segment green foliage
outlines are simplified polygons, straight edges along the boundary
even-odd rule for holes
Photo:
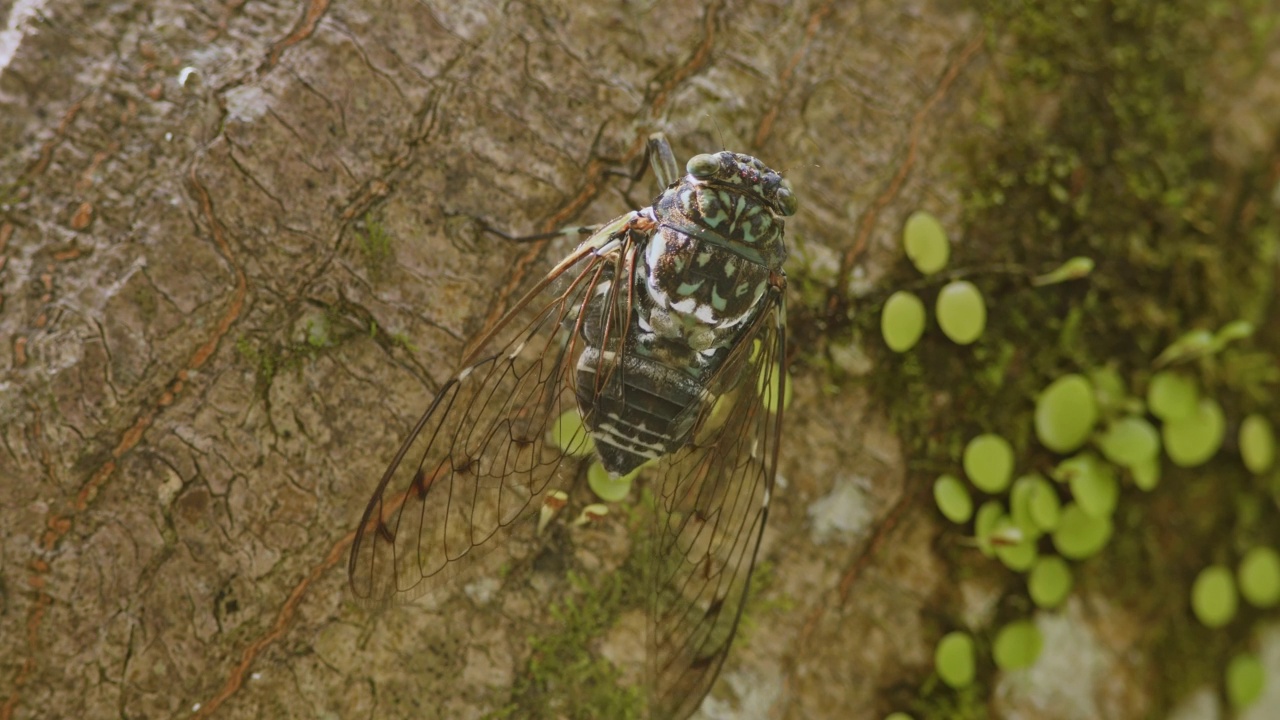
[[[990,69],[958,185],[966,190],[962,227],[944,228],[956,240],[951,259],[987,300],[987,327],[973,344],[959,349],[930,331],[901,356],[879,350],[868,385],[889,410],[910,457],[934,477],[957,467],[966,439],[991,431],[1009,439],[1018,469],[1046,469],[1080,447],[1093,447],[1113,470],[1050,488],[1066,503],[1038,506],[1027,482],[1005,516],[997,498],[979,510],[974,526],[980,550],[995,553],[1007,528],[1034,531],[1037,507],[1053,530],[1037,545],[1043,554],[1057,546],[1068,559],[1042,555],[1033,566],[1035,603],[1056,607],[1074,583],[1126,606],[1150,628],[1138,650],[1162,661],[1149,687],[1155,716],[1164,714],[1189,688],[1217,680],[1249,625],[1234,621],[1214,631],[1187,620],[1197,573],[1207,565],[1235,566],[1242,547],[1278,545],[1280,474],[1274,473],[1270,433],[1255,419],[1241,434],[1241,456],[1225,434],[1249,414],[1274,420],[1280,349],[1273,314],[1280,221],[1273,198],[1275,155],[1260,152],[1231,164],[1219,152],[1225,113],[1215,105],[1230,94],[1229,79],[1243,89],[1257,76],[1280,21],[1280,9],[1264,0],[1147,2],[1143,0],[976,0],[988,28]],[[1097,406],[1049,451],[1036,442],[1033,399],[1066,373],[1080,373]],[[927,684],[913,713],[930,717],[954,717],[957,693]],[[905,266],[884,292],[908,288],[931,307],[944,278],[925,282]],[[874,338],[874,312],[855,318],[857,335]],[[1008,267],[1026,274],[1026,283],[1006,280]],[[984,567],[990,562],[976,553],[956,554]]]
[[[1062,558],[1055,556],[1045,556],[1038,559],[1028,577],[1028,593],[1037,606],[1047,609],[1056,608],[1064,601],[1071,589],[1073,582],[1070,566]]]
[[[376,339],[385,338],[385,334],[380,336],[377,324],[349,316],[345,304],[323,306],[315,305],[304,306],[292,323],[292,329],[269,337],[252,338],[239,336],[234,344],[237,354],[254,369],[256,389],[260,395],[265,396],[279,373],[290,371],[300,373],[308,362],[313,362],[322,355],[333,350],[348,341],[366,334]],[[286,339],[279,338],[287,332]],[[392,338],[391,345],[398,344]]]
[[[916,345],[925,329],[926,317],[923,303],[913,294],[903,291],[899,291],[891,295],[885,303],[881,315],[881,333],[887,346],[895,352],[906,352]]]
[[[620,673],[612,664],[591,652],[598,638],[612,626],[629,602],[627,589],[635,581],[630,572],[594,573],[590,578],[571,571],[568,575],[570,590],[566,597],[552,605],[549,612],[557,627],[554,632],[530,639],[531,655],[527,668],[520,675],[513,690],[513,703],[499,717],[560,717],[585,720],[604,717],[639,720],[643,715],[644,702],[641,688],[619,686]]]
[[[993,658],[997,666],[1005,670],[1012,670],[1030,667],[1037,661],[1043,649],[1044,639],[1039,629],[1033,622],[1024,620],[1013,622],[1003,627],[996,635],[992,648]]]
[[[391,241],[391,237],[381,222],[371,214],[366,214],[363,218],[363,227],[357,231],[357,246],[363,263],[370,276],[379,280],[385,272],[387,266],[394,257]]]
[[[1210,566],[1201,572],[1192,587],[1191,596],[1191,606],[1197,618],[1208,627],[1219,627],[1234,619],[1238,606],[1238,595],[1233,575],[1228,568],[1221,566]]]
[[[1246,552],[1240,563],[1238,570],[1238,578],[1241,594],[1250,604],[1260,608],[1269,608],[1280,605],[1280,553],[1269,547],[1255,547]]]
[[[1066,558],[1074,560],[1084,560],[1101,551],[1111,539],[1114,529],[1112,518],[1108,515],[1095,516],[1088,513],[1075,503],[1064,506],[1059,523],[1053,534],[1054,547]]]
[[[976,652],[974,642],[971,636],[964,632],[956,631],[948,634],[941,639],[935,650],[935,670],[942,681],[953,688],[963,688],[973,683],[976,672]]]
[[[1233,708],[1242,709],[1257,701],[1263,693],[1266,682],[1266,668],[1257,656],[1249,654],[1242,654],[1233,658],[1227,667],[1226,680],[1227,697]]]
[[[953,522],[958,523],[966,523],[972,517],[974,508],[972,497],[962,482],[953,475],[941,475],[935,482],[933,488],[935,502],[943,515]]]
[[[978,489],[988,493],[997,493],[1007,488],[1012,478],[1014,459],[1013,449],[1006,439],[996,434],[988,433],[974,438],[966,445],[963,456],[963,465],[967,476]]]
[[[255,381],[260,391],[270,387],[278,370],[279,360],[278,354],[274,350],[261,348],[246,337],[241,336],[236,341],[235,345],[237,353],[255,369]]]
[[[734,641],[734,647],[739,648],[749,646],[756,630],[761,624],[761,618],[769,615],[788,612],[797,605],[795,599],[788,595],[779,593],[775,589],[777,582],[777,568],[775,564],[765,561],[759,561],[753,572],[745,606]]]
[[[1270,422],[1261,414],[1252,414],[1242,421],[1238,434],[1239,438],[1238,442],[1243,462],[1248,470],[1255,474],[1260,474],[1272,468],[1275,457],[1275,437]]]
[[[968,345],[979,339],[986,326],[987,313],[985,300],[981,291],[971,282],[962,280],[949,283],[939,291],[936,304],[937,321],[944,334],[954,342],[961,345]]]
[[[1092,432],[1098,417],[1098,410],[1093,386],[1083,375],[1069,374],[1055,379],[1036,400],[1035,419],[1036,434],[1041,443],[1054,452],[1065,453],[1078,449],[1086,442]]]
[[[628,496],[635,477],[640,473],[640,467],[624,476],[613,478],[598,461],[592,463],[588,469],[587,475],[589,487],[598,498],[606,502],[620,502]]]
[[[976,683],[957,690],[944,686],[940,681],[926,686],[910,708],[915,717],[933,720],[987,720],[991,717],[986,696],[987,689]]]
[[[926,275],[937,273],[945,267],[949,258],[950,246],[945,230],[939,220],[928,212],[918,211],[908,217],[903,233],[903,244],[906,255],[920,272]]]
[[[1162,429],[1162,437],[1166,452],[1173,463],[1181,467],[1192,467],[1200,465],[1212,458],[1221,445],[1225,434],[1226,421],[1222,406],[1214,399],[1205,398],[1199,402],[1195,411],[1186,418],[1166,423]]]

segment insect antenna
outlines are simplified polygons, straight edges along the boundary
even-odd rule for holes
[[[721,151],[727,150],[727,146],[725,145],[723,129],[715,118],[708,113],[707,117],[715,127],[720,140],[720,145]]]

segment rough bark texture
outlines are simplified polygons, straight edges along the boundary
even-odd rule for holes
[[[475,337],[564,247],[511,243],[481,231],[481,221],[515,234],[609,219],[653,194],[650,178],[631,183],[613,173],[638,163],[647,133],[664,129],[681,157],[722,147],[753,153],[790,176],[802,208],[788,228],[814,266],[873,268],[910,208],[928,206],[945,216],[950,190],[933,146],[965,92],[965,74],[982,61],[976,19],[945,6],[895,2],[350,2],[51,2],[26,31],[0,82],[0,422],[0,718],[91,717],[473,717],[505,706],[528,655],[528,636],[555,626],[545,609],[566,589],[562,571],[540,571],[512,586],[372,614],[347,600],[345,558],[359,512],[403,434]],[[917,614],[936,588],[929,508],[907,511],[898,445],[860,393],[823,394],[824,378],[801,372],[786,434],[781,488],[764,552],[777,571],[765,597],[789,601],[762,612],[729,663],[707,713],[724,717],[868,717],[885,711],[883,688],[928,666],[931,628]]]

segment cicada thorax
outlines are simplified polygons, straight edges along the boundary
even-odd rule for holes
[[[636,213],[649,233],[636,246],[636,254],[624,278],[610,274],[587,305],[582,334],[585,345],[577,363],[577,402],[606,471],[624,475],[649,461],[670,454],[688,444],[696,420],[717,395],[735,386],[737,378],[721,378],[716,389],[709,385],[764,304],[772,275],[780,273],[786,254],[781,216],[793,208],[766,196],[782,181],[753,157],[727,153],[699,156],[690,162],[690,174],[665,190],[653,206]]]

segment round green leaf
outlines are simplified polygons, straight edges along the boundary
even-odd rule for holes
[[[949,686],[958,689],[970,685],[974,680],[976,668],[974,642],[967,633],[956,631],[948,634],[942,638],[935,650],[935,668],[943,682]]]
[[[1013,466],[1013,449],[1005,439],[996,434],[983,434],[972,439],[967,445],[963,454],[963,466],[966,474],[977,488],[988,493],[998,493],[1007,488],[1011,478]]]
[[[1225,431],[1225,418],[1220,405],[1213,399],[1205,398],[1200,400],[1195,411],[1189,415],[1180,419],[1166,422],[1162,429],[1163,440],[1166,452],[1173,463],[1181,467],[1192,467],[1200,465],[1209,460],[1221,446]]]
[[[1067,562],[1058,556],[1042,556],[1035,563],[1028,578],[1028,588],[1030,596],[1037,606],[1046,609],[1055,608],[1064,601],[1072,589],[1073,577]]]
[[[926,275],[934,274],[944,268],[949,258],[949,244],[944,228],[936,218],[927,212],[915,211],[908,219],[904,228],[903,238],[906,255],[920,272]]]
[[[1081,509],[1088,514],[1095,517],[1109,517],[1114,513],[1119,497],[1119,485],[1114,472],[1104,472],[1092,475],[1079,475],[1071,481],[1071,493]]]
[[[1152,490],[1158,485],[1160,477],[1160,459],[1157,457],[1145,462],[1139,463],[1129,468],[1135,486],[1144,491],[1148,492]]]
[[[1238,602],[1236,588],[1232,574],[1227,567],[1215,565],[1202,570],[1193,584],[1191,602],[1194,613],[1205,626],[1212,628],[1221,627],[1230,621],[1236,614]]]
[[[553,424],[551,435],[553,444],[567,455],[574,457],[586,457],[594,453],[594,444],[577,410],[569,410],[558,417]]]
[[[975,536],[979,550],[985,555],[989,557],[994,555],[994,548],[992,544],[992,533],[996,530],[998,521],[1005,515],[1004,508],[1000,502],[995,500],[987,500],[978,510],[975,519]]]
[[[1100,439],[1099,446],[1106,458],[1117,465],[1130,468],[1138,464],[1149,462],[1158,455],[1160,448],[1160,435],[1154,426],[1143,417],[1127,416],[1112,422]]]
[[[1194,380],[1180,373],[1172,371],[1163,371],[1153,376],[1148,387],[1147,401],[1148,407],[1153,415],[1165,422],[1176,420],[1190,416],[1195,410],[1200,397]]]
[[[1037,400],[1034,418],[1036,433],[1041,443],[1054,452],[1067,453],[1079,448],[1088,438],[1097,420],[1098,412],[1092,386],[1086,378],[1078,374],[1068,374],[1059,378],[1049,385]]]
[[[936,304],[936,310],[938,322],[944,334],[955,343],[962,345],[970,344],[977,340],[985,328],[986,316],[986,308],[984,299],[978,288],[968,281],[956,281],[949,283],[940,290]]]
[[[1238,440],[1243,461],[1247,469],[1254,474],[1261,474],[1271,467],[1275,458],[1275,437],[1270,423],[1266,418],[1258,414],[1251,414],[1242,421],[1239,431]]]
[[[621,477],[612,478],[599,462],[594,462],[588,469],[587,477],[590,488],[600,499],[606,502],[619,502],[628,495],[634,478],[638,472],[633,472]]]
[[[1007,567],[1016,572],[1025,572],[1032,567],[1038,555],[1036,543],[1017,528],[1010,517],[1004,516],[998,520],[992,534],[993,538],[993,548],[998,559]]]
[[[1113,529],[1112,521],[1109,516],[1094,516],[1087,513],[1075,503],[1070,503],[1063,510],[1057,526],[1052,536],[1055,547],[1066,559],[1083,560],[1099,552],[1110,539]]]
[[[1093,387],[1097,404],[1104,414],[1117,411],[1125,405],[1128,399],[1124,381],[1119,372],[1114,366],[1108,365],[1090,372],[1088,379]]]
[[[1031,474],[1022,476],[1015,480],[1010,491],[1009,501],[1010,505],[1010,514],[1014,523],[1024,534],[1029,539],[1034,540],[1044,533],[1044,529],[1034,517],[1032,506],[1042,486],[1049,486],[1048,481],[1038,474]],[[1056,505],[1054,510],[1056,514]]]
[[[1082,510],[1094,517],[1108,517],[1114,512],[1119,496],[1119,486],[1113,466],[1104,462],[1091,453],[1085,452],[1062,461],[1055,470],[1055,476],[1068,481],[1073,497]]]
[[[973,501],[965,485],[957,478],[951,475],[942,475],[935,481],[933,491],[936,504],[943,515],[953,522],[958,523],[965,523],[973,516]]]
[[[1036,476],[1039,480],[1035,485],[1030,495],[1028,508],[1031,518],[1044,532],[1051,532],[1055,530],[1060,520],[1061,504],[1057,491],[1047,480],[1040,476]]]
[[[925,326],[925,310],[923,302],[914,294],[904,291],[899,291],[892,294],[885,302],[881,316],[881,325],[882,335],[888,347],[895,352],[905,352],[915,346],[922,334]]]
[[[1271,608],[1280,604],[1280,553],[1269,547],[1254,547],[1246,553],[1238,568],[1239,590],[1244,599],[1252,605],[1259,608]]]
[[[1257,656],[1248,653],[1235,656],[1228,664],[1226,672],[1226,690],[1230,704],[1238,710],[1253,704],[1261,697],[1265,684],[1266,674],[1265,667]]]
[[[1026,668],[1032,666],[1038,658],[1043,648],[1043,637],[1037,626],[1033,622],[1024,620],[1010,623],[1004,627],[997,633],[993,646],[993,657],[997,666],[1004,670],[1013,670]]]

